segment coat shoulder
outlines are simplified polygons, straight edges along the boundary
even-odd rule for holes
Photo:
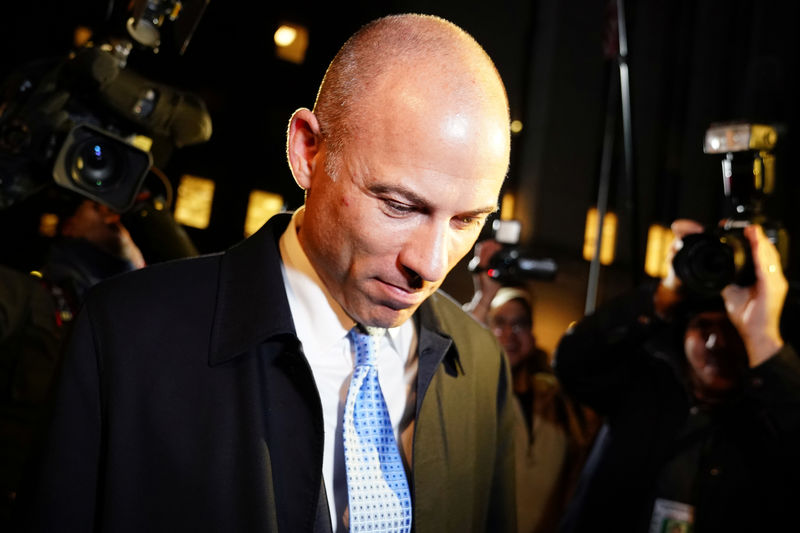
[[[466,366],[482,365],[491,364],[496,365],[501,362],[502,350],[496,338],[492,332],[468,313],[463,310],[460,304],[449,295],[441,291],[436,291],[429,300],[432,310],[438,321],[441,331],[452,338],[462,363]]]
[[[210,290],[216,290],[221,254],[211,254],[202,256],[180,259],[151,265],[141,269],[114,276],[100,282],[90,290],[86,300],[99,301],[112,301],[122,297],[136,301],[155,298],[160,299],[178,297],[190,291],[194,293]]]

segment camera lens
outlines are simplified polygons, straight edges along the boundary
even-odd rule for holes
[[[749,243],[740,229],[723,232],[694,234],[683,237],[683,246],[673,259],[673,267],[676,274],[687,288],[696,293],[703,295],[715,295],[731,282],[741,286],[753,285],[755,278]]]
[[[734,280],[736,269],[732,249],[716,235],[705,233],[688,235],[683,240],[683,246],[673,259],[673,266],[676,274],[689,289],[695,292],[703,294],[715,294]]]
[[[72,174],[78,181],[92,189],[106,189],[116,182],[118,175],[118,164],[119,158],[114,146],[105,143],[98,139],[87,139],[75,148],[72,169]]]

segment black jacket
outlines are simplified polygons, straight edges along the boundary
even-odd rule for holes
[[[254,235],[225,253],[155,265],[93,288],[76,323],[60,386],[53,424],[32,509],[33,531],[194,531],[280,531],[284,532],[323,531],[330,527],[322,480],[323,425],[320,400],[312,375],[295,332],[284,289],[277,243],[290,218],[280,214]],[[507,364],[492,334],[467,317],[456,303],[437,293],[418,310],[419,356],[413,466],[414,523],[417,533],[440,531],[510,531],[513,526],[513,491],[512,416]]]

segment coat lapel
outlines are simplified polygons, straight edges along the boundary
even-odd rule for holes
[[[261,392],[256,396],[263,404],[263,434],[269,456],[270,468],[266,474],[269,491],[273,496],[279,531],[316,531],[315,523],[325,523],[318,516],[327,514],[327,501],[320,497],[324,429],[319,395],[310,369],[297,338],[284,286],[278,243],[291,218],[291,214],[281,214],[272,218],[254,235],[231,248],[222,255],[218,282],[216,308],[210,336],[209,365],[213,367],[230,363],[243,356],[253,356],[257,362]],[[325,509],[319,509],[319,503],[325,503]]]
[[[290,221],[290,214],[281,214],[272,218],[255,234],[226,251],[222,256],[217,290],[216,308],[211,331],[209,361],[212,366],[226,361],[241,354],[264,340],[278,336],[295,336],[295,330],[289,309],[282,276],[278,240]]]

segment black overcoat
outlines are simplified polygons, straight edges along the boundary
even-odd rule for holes
[[[159,264],[103,282],[92,289],[76,322],[57,393],[53,421],[30,511],[28,527],[36,531],[191,532],[323,531],[330,527],[322,480],[323,424],[320,399],[292,321],[281,273],[277,243],[289,220],[288,213],[273,217],[259,232],[223,253]],[[413,451],[412,484],[415,532],[511,531],[513,527],[513,489],[512,416],[507,362],[492,334],[463,313],[455,301],[438,292],[422,305],[414,317],[419,329],[419,365]]]

